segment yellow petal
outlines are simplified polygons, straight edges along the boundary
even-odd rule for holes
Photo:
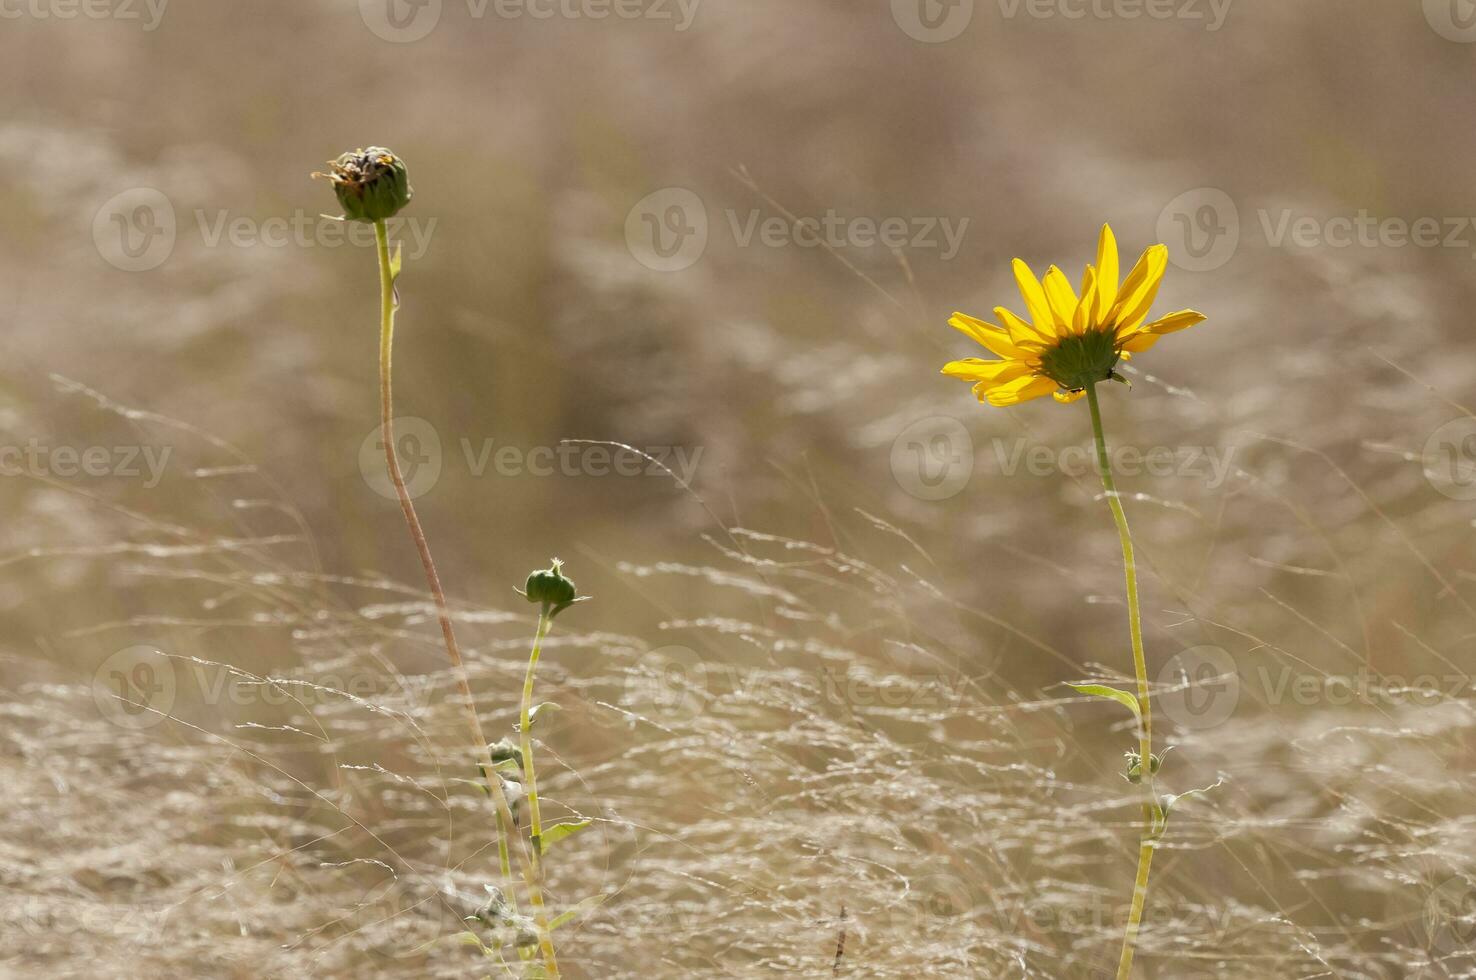
[[[1072,326],[1075,333],[1079,335],[1098,326],[1096,306],[1098,298],[1096,271],[1093,267],[1087,265],[1081,297]]]
[[[1056,335],[1055,320],[1044,290],[1029,266],[1017,257],[1013,261],[1012,266],[1016,281],[1037,332],[1047,336]]]
[[[1095,312],[1099,323],[1103,322],[1107,313],[1115,304],[1118,296],[1119,278],[1119,258],[1115,237],[1109,225],[1104,224],[1099,237],[1096,266],[1096,277],[1098,284],[1098,298]]]
[[[1080,389],[1074,391],[1058,390],[1053,393],[1054,400],[1063,404],[1068,404],[1082,397],[1086,394],[1085,389]]]
[[[1049,394],[1059,386],[1050,378],[1026,376],[994,388],[987,393],[987,400],[992,405],[1003,407],[1016,404]]]
[[[1207,319],[1205,315],[1193,310],[1182,310],[1164,316],[1142,327],[1142,332],[1161,335],[1183,330]]]
[[[1120,344],[1119,349],[1124,352],[1122,356],[1126,359],[1134,352],[1140,353],[1149,349],[1160,339],[1162,335],[1139,331]]]
[[[986,383],[992,385],[1011,380],[1029,372],[1030,368],[1022,362],[1010,360],[987,360],[976,358],[969,358],[950,362],[944,366],[941,373],[953,377],[969,381]]]
[[[1004,307],[996,307],[994,311],[1012,340],[1021,350],[1040,350],[1055,343],[1054,333],[1043,334],[1032,325]]]
[[[1025,359],[1028,355],[1014,344],[1003,329],[995,325],[955,311],[948,323],[1000,357],[1014,359]]]
[[[1057,266],[1051,265],[1042,281],[1044,291],[1053,316],[1058,326],[1058,333],[1070,333],[1078,303],[1078,299],[1067,278]]]
[[[1135,331],[1145,318],[1155,299],[1166,268],[1168,251],[1165,245],[1157,244],[1146,249],[1123,284],[1115,307],[1112,314],[1112,322],[1116,325],[1118,337],[1123,337]]]

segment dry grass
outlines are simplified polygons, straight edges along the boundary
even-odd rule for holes
[[[1009,257],[1078,262],[1103,219],[1135,251],[1181,191],[1222,187],[1240,208],[1241,248],[1214,271],[1170,270],[1159,308],[1202,308],[1211,321],[1134,362],[1134,388],[1105,398],[1108,434],[1119,447],[1214,452],[1226,471],[1119,474],[1142,559],[1150,668],[1195,649],[1222,649],[1235,674],[1158,677],[1166,790],[1222,785],[1176,811],[1154,874],[1139,977],[1476,977],[1470,667],[1476,607],[1472,506],[1432,486],[1424,444],[1441,423],[1471,417],[1470,248],[1271,246],[1259,213],[1454,217],[1468,212],[1472,129],[1459,126],[1469,50],[1430,31],[1416,4],[1237,5],[1221,31],[1143,20],[1003,20],[992,3],[958,42],[918,45],[887,14],[834,0],[703,5],[689,33],[611,22],[460,23],[406,46],[368,36],[348,0],[254,0],[250,19],[228,4],[180,4],[152,34],[113,23],[5,21],[0,77],[17,96],[0,128],[8,309],[0,445],[168,451],[158,477],[30,472],[0,478],[0,815],[0,972],[21,977],[480,976],[488,967],[454,937],[497,865],[435,621],[394,506],[365,483],[358,454],[374,423],[372,252],[209,245],[194,212],[262,219],[328,207],[306,174],[343,148],[377,140],[405,155],[433,241],[400,281],[399,405],[441,434],[444,474],[418,505],[451,595],[488,736],[509,734],[533,618],[511,587],[557,554],[593,601],[561,615],[540,667],[540,697],[561,705],[537,729],[547,820],[595,820],[549,855],[556,902],[607,897],[559,934],[568,976],[1091,977],[1110,970],[1131,883],[1136,795],[1116,773],[1132,740],[1120,711],[1063,687],[1129,670],[1116,536],[1088,473],[1005,471],[1015,450],[1086,447],[1086,409],[980,410],[937,366],[968,351],[943,325],[948,313],[1007,301]],[[961,252],[740,247],[723,211],[970,218]],[[583,438],[703,452],[693,479],[475,474],[461,440],[527,449]],[[622,227],[634,202],[669,185],[696,189],[719,230],[692,269],[660,276],[633,261]],[[182,230],[166,263],[136,275],[106,265],[89,235],[98,207],[121,188],[146,184],[169,195]],[[974,448],[973,476],[946,500],[920,500],[891,462],[898,433],[939,416],[957,420]],[[1189,695],[1233,708],[1217,725],[1169,707]],[[138,712],[117,702],[118,670],[149,693]]]

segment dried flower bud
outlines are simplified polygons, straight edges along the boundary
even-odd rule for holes
[[[313,177],[330,179],[346,219],[373,223],[393,216],[409,203],[413,195],[403,161],[384,147],[371,147],[343,154],[330,163],[331,173],[314,173]]]

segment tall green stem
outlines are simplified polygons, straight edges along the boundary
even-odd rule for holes
[[[540,930],[544,960],[551,978],[559,976],[552,943],[544,923],[543,902],[537,876],[536,856],[531,856],[512,830],[515,826],[510,807],[490,755],[455,634],[449,609],[424,531],[420,523],[398,461],[394,437],[392,385],[392,359],[395,306],[395,280],[397,272],[392,261],[385,222],[380,220],[374,222],[381,290],[381,323],[379,353],[381,408],[380,432],[388,469],[406,523],[417,550],[436,608],[443,639],[461,697],[466,707],[472,736],[496,810],[500,862],[504,879],[511,880],[511,863],[508,851],[508,840],[518,840],[525,881]]]
[[[1130,635],[1141,721],[1139,728],[1139,769],[1148,800],[1144,805],[1144,819],[1135,886],[1117,972],[1118,980],[1129,978],[1145,902],[1155,841],[1156,805],[1154,800],[1151,741],[1151,706],[1143,641],[1136,569],[1133,545],[1126,517],[1111,472],[1096,387],[1090,384],[1086,389],[1095,440],[1097,468],[1119,535],[1124,564]]]
[[[526,671],[521,704],[519,730],[525,794],[528,807],[531,847],[532,877],[541,884],[542,822],[531,736],[531,715],[535,673],[541,654],[541,647],[551,625],[550,608],[546,603],[540,615]],[[538,926],[541,944],[547,944],[545,949],[546,963],[554,956],[546,918],[540,906],[535,907],[535,921]],[[558,971],[555,965],[553,969],[555,977]]]

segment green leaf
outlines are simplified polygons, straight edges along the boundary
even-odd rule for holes
[[[566,911],[557,916],[550,922],[549,927],[550,932],[571,921],[580,915],[596,907],[605,901],[608,896],[603,894],[596,894],[588,897]]]
[[[529,729],[531,730],[542,714],[549,714],[563,709],[557,702],[542,702],[532,707],[529,712]],[[514,725],[514,730],[520,730],[520,725]]]
[[[396,243],[391,254],[389,262],[391,279],[392,282],[398,279],[401,271],[402,264],[401,247],[401,243]]]
[[[1091,684],[1068,684],[1067,686],[1083,694],[1109,699],[1117,702],[1128,708],[1141,724],[1141,713],[1139,703],[1135,695],[1126,691],[1103,685]]]
[[[540,854],[546,853],[553,844],[578,832],[591,825],[592,820],[586,819],[573,823],[561,823],[545,828],[540,840],[539,848]]]

